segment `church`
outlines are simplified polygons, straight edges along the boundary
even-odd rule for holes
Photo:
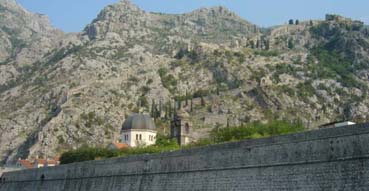
[[[147,146],[152,145],[156,143],[156,138],[157,132],[155,124],[150,116],[146,114],[133,114],[125,120],[122,126],[121,131],[121,142],[126,144],[130,147],[134,147]]]

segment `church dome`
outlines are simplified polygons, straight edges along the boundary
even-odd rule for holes
[[[143,114],[134,114],[126,119],[123,124],[121,130],[124,131],[133,129],[148,130],[155,130],[156,128],[156,127],[153,121],[149,115]]]

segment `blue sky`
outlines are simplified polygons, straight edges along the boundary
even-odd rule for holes
[[[198,8],[211,6],[222,5],[227,7],[245,19],[260,26],[266,27],[286,23],[290,18],[303,20],[308,19],[322,19],[326,13],[334,13],[361,20],[368,24],[369,22],[369,0],[131,0],[141,8],[147,11],[161,12],[166,13],[182,13],[191,11]],[[54,26],[68,32],[79,32],[89,23],[93,20],[96,16],[106,5],[115,3],[119,0],[16,0],[27,9],[31,11],[48,15]]]

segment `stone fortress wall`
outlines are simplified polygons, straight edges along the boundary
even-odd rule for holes
[[[152,155],[143,155],[97,161],[78,163],[49,168],[37,169],[6,173],[1,177],[0,191],[137,191],[146,190],[144,191],[210,190],[283,191],[325,191],[329,190],[352,191],[363,191],[369,189],[369,124],[359,124],[352,126],[326,129],[269,138],[217,145],[201,148],[191,149]]]

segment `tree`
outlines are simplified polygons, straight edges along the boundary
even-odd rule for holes
[[[270,42],[267,38],[267,40],[265,40],[265,49],[268,50],[270,49]]]
[[[191,97],[191,99],[190,102],[191,100],[190,105],[190,111],[193,112],[193,99]]]
[[[185,104],[186,108],[188,105],[188,98],[189,96],[187,91],[186,89],[185,100]]]
[[[299,21],[298,18],[295,22],[295,25],[299,25]]]
[[[173,115],[174,117],[177,113],[177,108],[175,100],[174,102]]]
[[[293,25],[294,24],[294,20],[292,19],[289,20],[289,25]]]
[[[155,104],[155,100],[152,100],[151,111],[151,117],[153,117],[155,119],[156,118],[155,113],[155,109],[156,105]]]
[[[288,47],[289,49],[293,49],[294,47],[293,39],[289,39],[288,42]]]
[[[255,48],[255,44],[253,40],[252,40],[250,42],[249,40],[249,45],[253,50]]]
[[[162,102],[160,99],[159,104],[159,112],[158,110],[159,115],[158,115],[161,119],[162,107]]]
[[[172,118],[172,106],[170,100],[167,104],[168,112],[168,117],[167,115],[168,119],[170,119]]]

